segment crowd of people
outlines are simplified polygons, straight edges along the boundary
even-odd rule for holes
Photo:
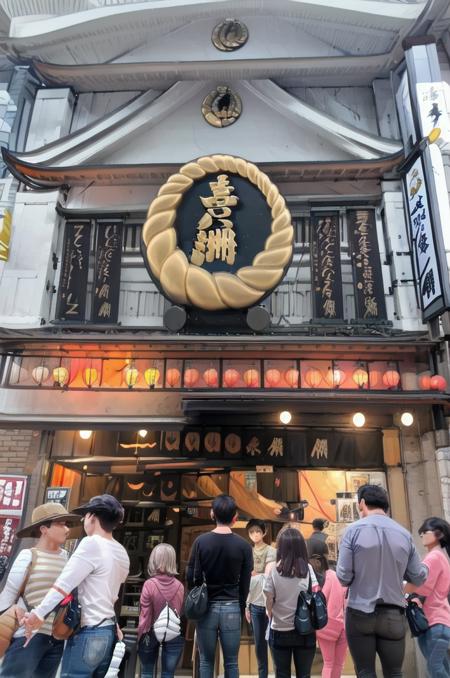
[[[380,486],[366,485],[358,489],[358,507],[361,518],[347,528],[342,539],[335,571],[329,564],[324,520],[315,519],[311,537],[306,541],[299,530],[288,525],[279,532],[275,547],[265,542],[266,526],[262,520],[252,519],[247,526],[250,543],[231,530],[237,518],[237,506],[232,496],[220,495],[212,502],[211,517],[216,527],[195,540],[186,570],[187,591],[203,586],[207,592],[207,605],[195,623],[199,660],[199,678],[214,678],[217,643],[221,645],[225,678],[239,678],[238,658],[243,616],[252,626],[259,678],[268,678],[270,650],[277,678],[290,678],[293,661],[296,678],[309,678],[318,644],[323,658],[322,678],[340,678],[349,649],[358,678],[376,678],[375,664],[378,655],[385,678],[401,678],[405,651],[407,598],[413,598],[421,606],[429,625],[417,639],[430,678],[450,678],[449,650],[450,636],[450,524],[438,517],[427,518],[418,531],[427,554],[422,562],[409,532],[388,516],[389,504],[387,493]],[[123,508],[112,495],[100,495],[70,514],[59,504],[44,504],[34,510],[31,523],[19,535],[38,537],[35,548],[22,550],[13,564],[0,598],[0,611],[18,602],[21,623],[5,654],[0,675],[9,678],[54,678],[61,662],[61,678],[103,678],[108,672],[115,641],[121,637],[114,610],[120,588],[129,573],[129,558],[124,548],[113,537],[113,530],[123,521]],[[163,542],[152,550],[148,566],[149,577],[141,590],[138,644],[142,678],[153,678],[161,654],[161,678],[173,678],[183,650],[185,630],[183,611],[186,591],[178,576],[175,548]],[[320,590],[327,602],[327,625],[300,634],[296,622],[298,596],[311,595]],[[80,628],[65,642],[52,636],[54,611],[65,597],[76,589],[81,610]],[[86,535],[68,561],[62,548],[71,524],[81,517]]]

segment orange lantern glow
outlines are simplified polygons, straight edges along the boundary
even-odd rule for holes
[[[431,377],[428,375],[423,375],[419,377],[419,388],[422,390],[430,390],[431,386]]]
[[[299,371],[293,368],[289,368],[285,373],[284,377],[286,382],[290,388],[296,388],[298,385],[299,375]]]
[[[225,371],[223,376],[223,380],[225,387],[232,388],[236,386],[240,379],[240,373],[236,369],[230,368]]]
[[[60,386],[61,388],[66,385],[69,379],[69,371],[64,367],[58,367],[53,369],[53,378],[54,382]]]
[[[32,377],[36,384],[40,386],[48,379],[50,373],[48,368],[42,365],[39,365],[32,370]]]
[[[160,371],[156,368],[148,368],[144,373],[144,377],[146,382],[149,387],[149,388],[153,388],[158,384],[160,376]]]
[[[270,387],[276,387],[279,383],[281,380],[281,374],[279,370],[277,369],[272,369],[274,368],[267,370],[265,374],[265,378],[266,384]]]
[[[166,375],[166,383],[170,386],[168,387],[173,387],[177,386],[180,382],[180,371],[176,368],[171,368],[167,370]]]
[[[435,375],[431,377],[430,382],[430,386],[431,390],[436,390],[441,392],[445,392],[447,387],[447,383],[445,378],[443,376],[439,375]]]
[[[333,388],[339,388],[341,384],[345,381],[346,376],[344,371],[338,368],[333,369],[329,368],[327,373],[326,380],[329,385]]]
[[[368,377],[368,373],[365,369],[361,368],[357,368],[353,373],[352,377],[354,382],[358,387],[362,389],[363,388],[367,385],[369,376]]]
[[[129,389],[131,389],[135,386],[139,379],[139,370],[132,366],[127,366],[124,370],[125,381]]]
[[[83,373],[83,380],[85,384],[90,389],[97,380],[98,374],[97,369],[90,367],[92,368],[85,368],[84,372]]]
[[[197,369],[193,368],[189,368],[185,370],[184,375],[184,385],[189,388],[194,387],[198,381],[199,379],[199,372]]]
[[[385,387],[389,389],[392,389],[397,387],[400,381],[400,375],[398,371],[391,369],[384,372],[382,380]]]
[[[211,388],[219,386],[218,385],[218,373],[216,369],[214,368],[210,368],[206,370],[205,370],[203,374],[203,379],[206,385]]]
[[[322,375],[321,371],[316,368],[311,368],[306,371],[305,380],[307,384],[310,388],[317,388],[322,381]]]
[[[258,387],[259,383],[259,374],[256,369],[252,368],[244,372],[243,377],[244,382],[248,388],[254,388]]]
[[[380,372],[376,370],[370,370],[369,373],[369,387],[371,388],[375,388],[378,384],[380,380],[381,376]]]

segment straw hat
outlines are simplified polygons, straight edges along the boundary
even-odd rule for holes
[[[32,515],[31,523],[20,530],[16,533],[16,537],[20,538],[27,537],[33,537],[37,527],[48,521],[63,520],[73,523],[79,522],[81,518],[77,515],[71,514],[60,503],[49,503],[51,502],[38,506],[33,510]]]

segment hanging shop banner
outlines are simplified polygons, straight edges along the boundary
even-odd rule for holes
[[[94,323],[116,323],[118,318],[122,248],[123,234],[123,223],[106,223],[98,222],[97,229],[97,235],[92,311],[91,318]]]
[[[69,500],[71,488],[63,487],[50,487],[46,489],[45,498],[45,503],[59,503],[67,509],[69,504]]]
[[[450,86],[445,82],[425,82],[416,84],[417,101],[419,116],[419,121],[423,137],[427,136],[437,137],[435,142],[442,152],[448,153],[450,149]]]
[[[329,214],[312,215],[311,255],[314,313],[314,318],[337,319],[343,318],[342,276],[341,272],[339,226],[339,214],[334,212]]]
[[[26,501],[28,478],[27,476],[1,475],[0,478],[0,581],[7,571],[16,547],[16,543],[15,536],[20,526]]]
[[[407,202],[411,239],[415,260],[419,295],[424,319],[428,319],[442,310],[446,306],[442,287],[438,253],[434,234],[432,218],[429,205],[427,187],[422,158],[418,157],[404,177],[405,195]]]
[[[357,317],[363,319],[386,319],[386,309],[380,257],[377,236],[374,210],[358,209],[347,210],[347,215],[354,281],[356,309]]]
[[[62,259],[61,275],[58,293],[57,312],[57,319],[64,320],[85,321],[86,298],[88,277],[91,228],[90,222],[66,222]]]

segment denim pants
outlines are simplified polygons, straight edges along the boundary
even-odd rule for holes
[[[213,678],[217,640],[219,639],[223,653],[225,678],[239,678],[238,659],[241,631],[241,613],[239,601],[215,601],[209,604],[207,613],[196,623],[197,639],[200,657],[199,668],[199,678]]]
[[[68,640],[64,651],[61,674],[61,678],[104,678],[110,664],[116,639],[116,629],[114,625],[99,627],[84,627]]]
[[[420,649],[427,662],[427,669],[429,678],[450,678],[450,663],[448,653],[450,641],[450,627],[442,624],[437,624],[432,626],[424,633],[417,638]]]
[[[64,645],[64,641],[57,640],[47,634],[41,633],[35,633],[26,648],[22,647],[26,641],[25,637],[14,638],[6,652],[4,658],[3,663],[0,669],[0,676],[3,678],[54,678],[57,672],[63,652]]]
[[[380,657],[384,678],[402,678],[402,667],[405,650],[406,621],[403,609],[393,606],[376,606],[374,613],[365,613],[348,607],[346,613],[346,631],[348,644],[355,666],[356,673],[359,678],[377,678],[375,669],[376,653]]]
[[[268,619],[265,607],[257,605],[250,604],[250,609],[251,621],[254,638],[256,655],[258,667],[258,678],[268,678],[268,645],[265,636],[268,623]]]
[[[294,660],[295,672],[296,678],[310,678],[316,649],[316,637],[315,633],[307,635],[300,635],[295,630],[279,631],[271,629],[269,640],[275,666],[275,678],[291,678],[291,667],[292,659]]]
[[[154,678],[155,669],[157,662],[159,650],[161,644],[152,632],[142,637],[139,643],[138,652],[141,664],[141,678]],[[161,659],[161,678],[174,678],[176,668],[182,652],[184,644],[184,639],[181,635],[173,639],[162,644]]]

